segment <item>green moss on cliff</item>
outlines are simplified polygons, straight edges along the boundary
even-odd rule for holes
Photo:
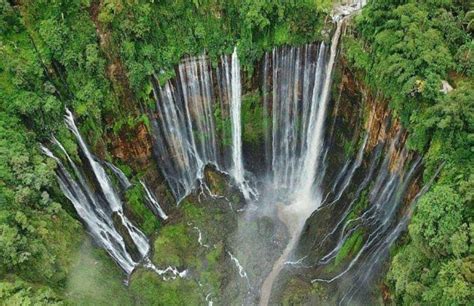
[[[339,251],[335,258],[334,263],[335,266],[337,266],[342,262],[348,258],[350,256],[357,254],[361,248],[363,244],[364,240],[364,230],[359,228],[360,229],[355,230],[346,240]]]
[[[154,249],[153,262],[160,266],[170,266],[184,267],[182,266],[191,267],[189,266],[195,267],[198,265],[196,256],[196,252],[193,251],[198,248],[197,239],[194,239],[195,233],[192,233],[190,227],[183,222],[178,224],[170,225],[163,227],[154,243]]]
[[[144,192],[143,187],[139,184],[135,184],[126,191],[127,208],[131,211],[133,215],[133,219],[137,222],[145,234],[150,235],[158,229],[160,223],[157,216],[155,216],[149,208],[145,204]]]
[[[173,266],[188,270],[188,276],[184,279],[170,281],[170,284],[165,284],[158,280],[153,281],[163,289],[170,290],[170,296],[184,292],[191,295],[192,305],[202,304],[206,294],[210,294],[216,303],[221,295],[220,291],[227,273],[224,264],[225,258],[224,247],[228,234],[232,229],[231,211],[228,205],[222,201],[202,196],[199,201],[191,195],[180,203],[180,217],[174,219],[172,224],[168,224],[161,228],[154,242],[153,262],[160,268],[165,268],[169,266]],[[223,184],[222,177],[214,173],[214,183]],[[201,286],[194,286],[199,282]],[[207,172],[206,177],[211,173]],[[183,300],[176,300],[182,303]]]
[[[264,112],[261,93],[257,90],[244,94],[242,98],[242,106],[241,111],[242,113],[243,141],[250,144],[257,144],[262,142],[265,138],[265,129],[268,125],[271,118],[267,118],[264,116]]]
[[[369,205],[368,190],[370,189],[364,189],[361,193],[355,204],[353,206],[350,212],[347,216],[345,221],[348,222],[346,221],[352,220],[360,216],[363,212]]]
[[[323,305],[328,303],[328,296],[325,288],[321,284],[317,283],[312,284],[301,280],[297,278],[292,278],[287,284],[284,291],[281,296],[281,304],[285,306],[302,305]]]

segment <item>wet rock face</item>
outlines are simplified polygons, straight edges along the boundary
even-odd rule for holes
[[[110,150],[112,155],[129,165],[134,166],[139,169],[144,169],[151,163],[152,147],[148,132],[144,124],[139,124],[133,128],[125,128],[116,136],[111,136],[111,146]]]
[[[301,260],[298,264],[287,268],[278,285],[278,293],[273,297],[273,301],[289,300],[298,301],[304,304],[324,300],[328,303],[351,302],[357,304],[362,296],[369,299],[374,298],[373,292],[366,292],[370,288],[374,288],[373,282],[377,280],[389,246],[399,233],[396,229],[403,214],[404,208],[414,197],[419,189],[417,182],[420,160],[406,149],[405,145],[407,134],[392,116],[385,101],[371,93],[352,73],[341,58],[338,64],[333,87],[331,106],[332,116],[327,117],[328,123],[325,138],[328,149],[325,162],[325,173],[321,188],[323,199],[322,206],[308,219],[294,256],[295,261]],[[353,285],[359,281],[361,285]]]

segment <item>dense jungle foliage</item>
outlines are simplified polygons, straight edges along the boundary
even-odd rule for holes
[[[230,53],[236,45],[246,73],[253,74],[255,61],[275,45],[296,44],[327,39],[322,30],[327,22],[332,0],[275,1],[229,0],[157,1],[147,0],[0,0],[0,304],[15,305],[70,303],[107,305],[154,301],[156,287],[145,278],[132,281],[129,291],[122,285],[120,272],[104,252],[91,246],[71,206],[61,193],[54,177],[55,164],[40,153],[38,144],[46,142],[54,133],[72,153],[76,147],[62,120],[65,106],[73,109],[78,118],[82,134],[108,160],[114,159],[105,150],[111,137],[139,124],[147,124],[147,117],[139,110],[151,105],[149,77],[155,75],[162,81],[174,76],[173,66],[185,55],[207,53],[215,62],[222,53]],[[425,155],[425,183],[429,182],[441,165],[441,173],[429,192],[420,199],[407,234],[394,251],[386,281],[396,303],[411,304],[467,304],[474,299],[472,284],[474,280],[473,168],[474,144],[474,77],[473,8],[470,0],[375,0],[369,2],[363,13],[355,19],[343,41],[343,54],[372,90],[379,92],[391,102],[392,109],[409,131],[411,147]],[[170,291],[167,303],[186,302],[171,293],[177,288],[163,288]],[[443,79],[455,89],[444,95],[440,90]],[[147,224],[147,232],[155,232],[160,224]],[[177,234],[170,228],[160,239]],[[140,197],[134,189],[132,199]],[[250,127],[257,129],[260,123]]]
[[[354,35],[347,37],[344,43],[346,55],[353,65],[361,71],[367,84],[389,100],[393,110],[410,132],[409,144],[411,148],[423,153],[425,162],[424,181],[428,182],[441,165],[442,169],[437,181],[426,195],[420,199],[417,209],[409,227],[408,236],[395,252],[386,282],[394,293],[395,302],[406,304],[428,304],[457,305],[468,304],[473,301],[474,261],[473,253],[474,247],[473,199],[474,181],[474,82],[473,4],[469,1],[450,1],[442,0],[410,1],[372,1],[356,19]],[[441,91],[442,80],[448,82],[454,89],[446,94]]]

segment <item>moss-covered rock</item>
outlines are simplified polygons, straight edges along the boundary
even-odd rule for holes
[[[147,207],[144,197],[144,192],[141,184],[136,184],[129,188],[126,192],[126,197],[127,203],[126,207],[128,212],[132,215],[133,220],[138,224],[145,234],[150,235],[158,229],[160,222],[156,216],[152,212],[149,207]]]
[[[196,261],[196,250],[199,246],[194,234],[191,231],[192,228],[186,224],[179,222],[181,223],[164,226],[154,242],[154,249],[153,262],[159,266],[172,266],[181,267],[185,266],[189,268],[197,268],[198,263]]]
[[[237,216],[234,210],[241,207],[241,196],[231,184],[226,176],[209,167],[205,170],[205,181],[212,194],[210,195],[207,187],[197,191],[186,198],[181,202],[179,208],[160,229],[154,239],[152,261],[158,268],[163,269],[169,266],[187,270],[187,275],[182,279],[164,281],[159,277],[157,278],[147,271],[137,271],[131,279],[131,288],[140,288],[139,282],[150,283],[145,286],[155,287],[161,290],[170,290],[167,296],[162,299],[155,299],[151,296],[143,298],[142,303],[173,303],[168,305],[185,305],[196,305],[205,303],[205,297],[209,295],[213,302],[219,303],[224,291],[228,290],[229,274],[234,272],[226,253],[231,235],[237,227]],[[184,292],[190,296],[188,300],[175,296]],[[220,195],[224,194],[229,198],[236,198],[236,202],[232,202]]]
[[[327,304],[328,296],[326,290],[322,285],[317,283],[313,284],[304,281],[298,278],[293,278],[289,280],[289,281],[284,291],[281,296],[281,304],[285,306],[296,305],[322,305]]]

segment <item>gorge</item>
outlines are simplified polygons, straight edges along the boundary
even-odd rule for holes
[[[246,278],[249,286],[248,296],[241,297],[245,303],[268,305],[273,287],[281,272],[292,258],[304,228],[321,227],[317,210],[332,210],[335,225],[323,236],[310,238],[319,245],[313,246],[298,264],[318,270],[311,282],[331,283],[346,277],[362,257],[360,265],[369,265],[368,271],[359,270],[353,275],[367,282],[359,287],[350,287],[337,299],[338,303],[351,303],[357,290],[370,288],[370,271],[403,229],[403,221],[398,222],[397,212],[420,164],[420,158],[409,157],[401,138],[404,132],[397,127],[398,131],[385,139],[374,139],[380,151],[373,157],[365,178],[356,189],[355,197],[345,192],[357,183],[351,181],[362,164],[369,138],[374,123],[378,118],[359,119],[364,126],[352,145],[360,144],[355,157],[348,156],[344,163],[326,161],[327,155],[333,155],[337,149],[328,145],[333,135],[327,135],[328,111],[333,74],[340,37],[346,17],[335,15],[336,26],[331,43],[279,48],[264,56],[262,86],[266,100],[261,102],[268,121],[265,142],[262,147],[271,149],[257,154],[270,162],[261,173],[246,177],[242,153],[242,125],[241,110],[242,96],[240,66],[236,48],[230,57],[222,56],[217,70],[213,70],[205,55],[183,59],[177,69],[177,77],[161,87],[156,77],[152,80],[157,112],[151,111],[154,147],[158,165],[178,205],[196,189],[209,190],[204,179],[205,166],[210,165],[228,176],[241,193],[248,208],[235,216],[240,224],[267,215],[286,232],[287,242],[266,277],[266,269],[253,272],[258,278],[250,280],[236,255],[251,256],[260,245],[231,243],[231,247],[239,250],[226,251],[238,269],[238,276]],[[128,275],[143,261],[160,275],[167,271],[186,276],[174,267],[155,268],[148,258],[149,243],[143,234],[123,215],[118,194],[103,169],[93,158],[76,127],[71,113],[67,110],[66,123],[74,134],[99,184],[103,196],[107,202],[100,208],[94,199],[92,204],[86,199],[95,197],[70,157],[66,155],[83,186],[79,188],[64,168],[59,168],[58,177],[64,193],[74,203],[79,214],[84,210],[99,214],[93,219],[81,215],[93,235]],[[356,239],[360,249],[354,249],[352,259],[334,276],[327,278],[315,277],[328,274],[323,267],[337,259],[342,247],[351,239]],[[157,217],[167,220],[166,215],[148,188],[141,182]],[[345,14],[360,9],[361,3],[337,9]],[[324,178],[328,167],[340,173],[333,181]],[[219,121],[231,128],[219,136],[216,126]],[[367,201],[358,213],[352,207],[356,201]],[[85,194],[79,198],[72,196],[79,189],[85,189]],[[316,256],[322,250],[329,252],[314,262]],[[379,123],[386,129],[394,129],[390,123]],[[44,148],[47,155],[60,162],[48,149]],[[217,107],[221,111],[218,118],[213,112]],[[104,214],[108,216],[107,226],[103,222]],[[114,213],[120,217],[119,221],[113,221]],[[55,141],[58,146],[67,154],[60,143]],[[242,235],[237,227],[235,236]],[[310,240],[304,234],[303,241]],[[316,221],[307,222],[310,217]]]
[[[65,257],[52,255],[49,276],[35,276],[2,267],[6,284],[21,274],[23,279],[56,289],[28,288],[26,297],[40,303],[154,305],[344,305],[410,304],[431,285],[412,280],[403,272],[406,263],[418,258],[412,265],[426,273],[444,269],[448,263],[436,268],[425,258],[449,258],[458,269],[456,304],[463,304],[472,297],[470,224],[469,170],[457,175],[459,195],[443,184],[462,160],[470,170],[472,156],[465,141],[455,151],[433,158],[441,150],[440,134],[422,144],[431,127],[420,127],[416,109],[409,102],[433,87],[441,104],[453,94],[439,91],[438,79],[417,80],[410,79],[412,87],[402,97],[371,82],[384,82],[384,63],[370,62],[366,51],[385,50],[375,41],[386,33],[380,32],[371,37],[365,23],[384,15],[384,4],[362,0],[337,3],[326,1],[297,5],[296,19],[280,25],[295,7],[268,3],[267,19],[277,18],[259,41],[243,27],[234,40],[227,38],[210,48],[199,45],[177,55],[174,36],[167,36],[170,50],[158,52],[150,67],[154,41],[141,38],[154,34],[137,19],[121,44],[117,35],[115,16],[151,16],[155,3],[143,4],[138,15],[129,4],[95,1],[85,5],[102,53],[89,44],[85,54],[93,63],[88,74],[101,62],[110,85],[103,96],[101,113],[95,113],[90,96],[77,94],[64,73],[73,71],[65,64],[55,63],[54,52],[38,51],[37,69],[46,75],[41,87],[63,102],[51,107],[54,127],[46,129],[28,142],[42,166],[32,168],[47,173],[34,187],[46,210],[65,227],[55,238]],[[236,18],[234,4],[197,3],[181,4],[185,12],[201,12],[200,5],[216,9],[205,14],[203,24],[228,26],[254,15],[253,7]],[[40,132],[49,115],[47,103],[32,121],[22,114],[26,128]],[[296,34],[309,27],[314,35],[293,43],[287,31],[296,28]],[[16,287],[7,287],[0,295],[8,303],[19,296]],[[24,224],[20,211],[13,218],[22,232],[35,232]],[[308,8],[316,9],[318,24],[303,18]],[[460,73],[448,82],[457,82],[453,93],[463,90]],[[416,217],[423,212],[435,219],[428,224]],[[452,291],[442,291],[443,303],[454,299]],[[201,25],[198,21],[191,37],[199,41]],[[469,134],[470,118],[457,121]],[[25,162],[11,154],[12,169]],[[399,81],[407,68],[389,68],[391,73],[400,72]],[[41,228],[37,234],[44,237],[55,231]],[[161,7],[163,20],[174,14]],[[374,38],[373,47],[357,36]],[[444,240],[436,240],[430,233],[437,230]],[[138,49],[130,40],[132,36],[142,43]],[[264,20],[255,23],[256,28],[269,26]],[[43,68],[44,62],[51,56],[51,67]],[[52,238],[47,238],[46,248],[55,244]],[[424,302],[437,300],[426,293]],[[428,245],[414,233],[430,239]],[[175,21],[162,21],[172,29]],[[0,235],[12,233],[0,227]],[[15,199],[23,198],[19,187]],[[25,258],[36,252],[21,252]],[[434,118],[419,121],[428,125]],[[460,160],[448,160],[450,154]],[[1,64],[0,71],[10,71]],[[142,64],[138,54],[146,59]]]

